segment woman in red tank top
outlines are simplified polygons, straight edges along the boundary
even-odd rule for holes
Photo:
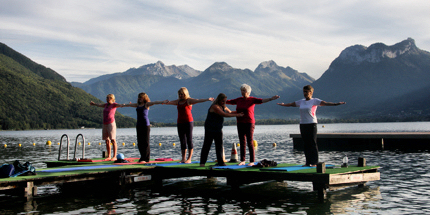
[[[211,97],[206,99],[194,99],[190,97],[187,88],[183,87],[178,90],[178,99],[176,100],[170,101],[166,104],[171,105],[177,105],[178,114],[177,125],[179,138],[180,140],[182,157],[180,163],[191,163],[191,160],[193,153],[192,133],[193,127],[193,119],[191,111],[192,109],[192,105],[195,104],[208,101],[212,101],[215,100]],[[188,157],[186,157],[187,151],[187,146],[189,151]]]

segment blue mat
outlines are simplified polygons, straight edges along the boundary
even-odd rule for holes
[[[105,168],[116,167],[120,167],[117,165],[97,165],[93,166],[87,166],[79,167],[63,168],[47,170],[41,170],[36,172],[63,172],[68,171],[81,170],[94,169]]]
[[[249,166],[246,164],[244,165],[235,165],[221,166],[217,166],[211,167],[214,169],[238,169],[251,167],[253,166]],[[259,162],[254,162],[254,166],[255,165]]]
[[[147,166],[161,166],[159,167],[168,166],[184,165],[191,164],[195,164],[200,162],[198,161],[193,161],[190,163],[156,163],[144,164]]]
[[[287,167],[281,167],[266,169],[261,169],[259,170],[272,171],[292,171],[308,169],[316,168],[317,167],[313,167],[305,166],[306,167],[300,166],[291,166]],[[330,164],[326,164],[326,168],[328,167],[332,167],[335,165]]]

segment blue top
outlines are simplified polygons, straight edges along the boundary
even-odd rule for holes
[[[148,113],[149,109],[144,107],[146,106],[144,104],[143,106],[139,106],[136,108],[137,116],[137,122],[136,126],[150,126],[150,122],[148,117]]]

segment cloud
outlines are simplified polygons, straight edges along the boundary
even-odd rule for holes
[[[107,73],[122,72],[132,67],[137,67],[160,60],[169,65],[181,65],[186,64],[198,70],[204,70],[215,62],[224,61],[236,68],[254,70],[262,61],[273,60],[279,65],[292,67],[300,72],[306,73],[318,79],[345,47],[357,44],[368,46],[376,42],[381,42],[391,45],[410,37],[415,39],[419,48],[426,50],[430,50],[430,23],[426,22],[430,1],[423,0],[401,1],[294,1],[260,0],[238,1],[179,0],[135,1],[105,0],[74,1],[68,0],[59,1],[53,0],[30,1],[14,0],[3,0],[0,10],[0,41],[37,62],[53,69],[65,77],[69,81],[83,81]]]

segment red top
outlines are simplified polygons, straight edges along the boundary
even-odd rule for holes
[[[103,124],[110,124],[114,122],[115,120],[114,115],[115,117],[115,112],[117,108],[116,105],[118,103],[114,103],[110,105],[108,104],[110,103],[106,103],[103,112]]]
[[[185,102],[182,104],[181,105],[179,100],[178,103],[177,108],[178,112],[178,116],[177,123],[182,123],[193,122],[193,119],[191,111],[192,109],[192,105],[188,105],[188,103],[186,99]]]
[[[240,123],[255,123],[254,112],[255,103],[256,104],[262,104],[264,99],[252,97],[245,98],[243,97],[239,97],[239,98],[228,100],[227,99],[226,104],[235,105],[236,105],[236,109],[237,113],[242,113],[245,115],[241,117],[237,117],[237,122]]]

